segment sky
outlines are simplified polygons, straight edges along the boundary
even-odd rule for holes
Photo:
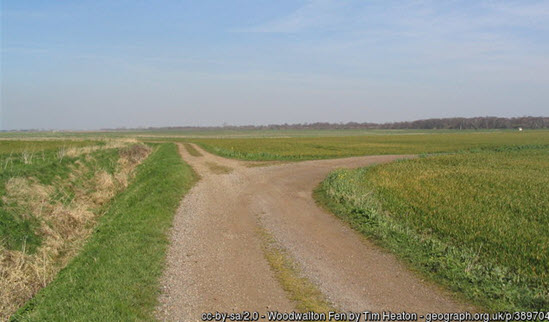
[[[445,0],[374,0],[350,1],[343,0],[273,1],[257,0],[146,1],[142,0],[46,1],[1,0],[1,92],[0,129],[91,129],[129,127],[194,126],[328,122],[386,122],[457,116],[549,116],[549,1]]]

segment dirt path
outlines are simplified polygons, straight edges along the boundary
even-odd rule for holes
[[[334,216],[319,208],[310,194],[315,187],[333,168],[356,167],[391,161],[407,156],[374,156],[289,163],[265,167],[245,167],[249,162],[226,159],[210,154],[195,146],[203,155],[193,157],[180,145],[181,156],[201,175],[201,180],[185,197],[175,218],[168,255],[168,264],[163,281],[163,293],[160,298],[159,318],[172,321],[199,321],[203,312],[236,312],[244,310],[265,312],[270,310],[291,311],[296,308],[275,278],[264,256],[257,230],[261,224],[293,257],[302,271],[336,307],[344,311],[393,311],[424,312],[458,311],[470,309],[456,302],[438,288],[423,281],[409,271],[391,255],[373,245]],[[229,168],[230,173],[215,171],[216,165]]]

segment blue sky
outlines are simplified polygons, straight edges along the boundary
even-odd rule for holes
[[[288,123],[326,121],[386,122],[435,117],[494,115],[498,116],[549,115],[549,1],[431,1],[425,0],[405,1],[260,1],[26,1],[2,0],[1,35],[1,125],[2,129],[40,128],[51,129],[92,129],[112,127]]]

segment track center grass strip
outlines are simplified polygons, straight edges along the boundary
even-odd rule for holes
[[[319,313],[326,313],[330,311],[336,311],[334,307],[325,297],[315,284],[303,275],[287,251],[279,245],[271,234],[265,228],[261,227],[258,230],[258,234],[261,240],[264,255],[273,271],[276,278],[291,300],[296,304],[296,308],[301,312],[306,312],[313,311]]]
[[[162,144],[138,169],[137,175],[129,187],[114,199],[109,209],[101,219],[93,234],[83,249],[66,268],[61,271],[52,283],[41,291],[12,317],[13,321],[69,320],[73,321],[86,320],[108,321],[153,320],[155,307],[159,290],[159,281],[165,262],[165,254],[168,244],[167,232],[172,223],[172,219],[182,197],[190,188],[196,180],[196,176],[192,169],[182,161],[174,144]]]
[[[184,146],[188,153],[192,156],[197,157],[201,157],[203,156],[201,152],[197,150],[194,146],[189,143],[184,143]]]
[[[206,166],[215,174],[227,174],[231,172],[232,172],[233,169],[229,167],[217,164],[218,163],[212,162],[205,162]]]

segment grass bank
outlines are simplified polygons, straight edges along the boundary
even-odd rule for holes
[[[0,163],[2,167],[0,174],[0,320],[5,319],[54,278],[56,274],[78,251],[83,242],[90,233],[98,217],[103,213],[105,205],[119,192],[124,189],[131,178],[137,165],[148,155],[150,148],[142,144],[130,145],[122,142],[69,148],[62,146],[57,150],[51,150],[52,145],[47,142],[43,146],[38,142],[32,142],[34,147],[43,151],[37,152],[0,154]]]
[[[534,310],[549,309],[549,197],[549,149],[541,147],[514,148],[435,156],[352,170],[339,170],[332,173],[323,181],[315,193],[316,198],[354,228],[400,256],[413,267],[489,310]]]
[[[449,152],[474,149],[488,149],[503,145],[536,145],[549,144],[549,131],[545,130],[523,132],[464,132],[442,133],[433,131],[432,133],[378,135],[358,136],[279,138],[204,138],[186,139],[198,144],[207,151],[224,157],[255,161],[270,160],[287,160],[291,161],[335,158],[366,155],[395,154],[415,154]]]
[[[80,253],[60,272],[52,283],[41,291],[11,318],[15,321],[68,320],[151,320],[159,290],[159,278],[162,272],[168,243],[167,232],[182,195],[192,186],[196,177],[191,168],[182,161],[174,144],[161,144],[154,153],[138,167],[136,175],[127,189],[115,197]]]

